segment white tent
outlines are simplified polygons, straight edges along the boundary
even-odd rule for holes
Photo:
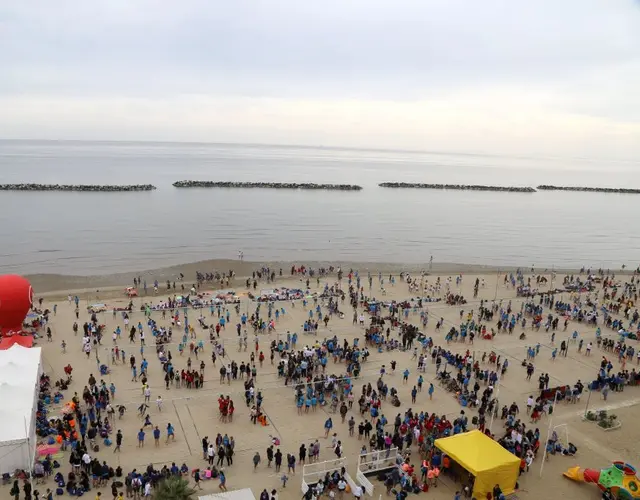
[[[36,442],[36,418],[39,378],[42,372],[41,363],[41,347],[28,348],[15,344],[6,350],[0,350],[0,400],[2,404],[0,411],[0,473],[12,472],[16,469],[22,469],[31,470],[34,461]]]

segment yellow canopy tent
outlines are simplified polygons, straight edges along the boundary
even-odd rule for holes
[[[519,473],[520,459],[511,453],[494,440],[478,430],[467,432],[435,440],[435,446],[468,471],[475,476],[475,480],[473,494],[478,498],[485,498],[487,493],[492,491],[494,486],[498,484],[505,495],[513,494]]]

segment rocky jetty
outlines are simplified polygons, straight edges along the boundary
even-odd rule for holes
[[[157,188],[150,184],[126,185],[79,185],[57,184],[45,184],[28,183],[24,184],[0,184],[0,190],[9,191],[71,191],[94,192],[114,192],[137,191],[150,191]]]
[[[305,183],[289,183],[267,182],[240,182],[218,181],[199,181],[186,180],[173,182],[173,186],[179,188],[257,188],[280,189],[326,190],[358,191],[362,189],[360,185],[342,184],[327,184]]]
[[[569,186],[539,185],[541,186],[537,186],[537,190],[554,191],[566,191],[589,192],[613,193],[624,194],[640,194],[640,189],[622,188],[595,188],[591,187]]]
[[[404,183],[402,182],[386,182],[378,184],[380,187],[389,188],[408,188],[429,189],[452,190],[467,190],[482,191],[509,192],[532,193],[537,191],[534,188],[530,187],[493,186],[477,185],[445,184]]]

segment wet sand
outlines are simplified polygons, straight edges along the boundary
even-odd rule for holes
[[[37,274],[27,275],[34,289],[40,294],[53,295],[65,295],[67,291],[78,291],[78,293],[93,293],[97,290],[106,291],[120,290],[123,286],[130,286],[134,276],[141,276],[148,284],[150,288],[156,278],[162,285],[168,280],[175,281],[182,272],[187,282],[194,282],[197,271],[204,272],[227,272],[232,269],[240,282],[254,270],[264,265],[276,270],[282,268],[284,276],[288,276],[293,262],[272,261],[268,262],[254,262],[226,259],[213,259],[154,269],[142,269],[137,273],[131,272],[90,276],[59,274]],[[320,261],[310,262],[306,261],[302,263],[309,268],[317,269],[321,267],[340,266],[346,274],[351,268],[366,274],[367,270],[376,275],[379,271],[384,274],[405,272],[416,273],[425,271],[443,275],[468,274],[491,274],[501,272],[515,272],[518,267],[512,266],[500,267],[437,262],[417,264],[383,263],[377,262],[338,262]],[[578,272],[578,269],[569,269],[555,268],[556,273],[569,273]],[[536,272],[548,275],[551,273],[551,268],[535,268]]]
[[[232,381],[230,386],[219,384],[220,359],[214,368],[207,333],[197,326],[198,338],[205,339],[205,385],[203,389],[172,388],[166,391],[154,347],[146,347],[145,356],[149,362],[152,422],[163,430],[160,448],[154,448],[149,432],[144,448],[137,448],[136,434],[142,423],[135,410],[143,400],[140,383],[132,382],[128,362],[113,364],[110,374],[102,378],[117,385],[115,404],[127,404],[128,411],[114,426],[124,432],[123,452],[115,455],[112,448],[102,446],[97,456],[114,467],[121,464],[125,473],[136,467],[186,462],[190,468],[205,467],[200,442],[205,435],[212,439],[220,432],[236,438],[234,464],[226,469],[228,490],[251,487],[257,498],[263,488],[277,488],[280,499],[299,499],[302,471],[299,466],[283,491],[279,474],[266,467],[266,451],[271,435],[279,437],[282,452],[297,454],[300,444],[319,439],[322,445],[320,461],[335,458],[322,433],[329,408],[298,416],[291,387],[285,387],[268,357],[268,343],[289,330],[299,333],[298,348],[334,335],[351,340],[357,336],[364,343],[364,329],[352,323],[352,308],[344,303],[345,319],[332,318],[327,328],[321,327],[317,338],[299,332],[308,312],[300,303],[282,302],[287,314],[277,322],[277,333],[261,336],[260,345],[267,357],[263,367],[258,367],[257,389],[262,391],[269,426],[252,425],[244,402],[242,381]],[[559,404],[553,416],[553,426],[567,424],[570,440],[579,448],[576,457],[555,456],[545,463],[543,477],[539,477],[542,452],[521,480],[520,499],[561,498],[600,499],[600,494],[595,486],[573,484],[560,474],[573,465],[593,468],[608,467],[614,458],[640,465],[636,444],[640,434],[634,422],[639,414],[640,388],[628,387],[621,393],[611,393],[607,405],[623,422],[622,428],[608,433],[580,420],[586,406],[587,394],[579,404]],[[80,394],[91,372],[99,379],[95,351],[88,360],[81,352],[81,334],[73,336],[74,306],[66,301],[67,290],[83,290],[79,324],[87,320],[86,304],[103,301],[110,307],[127,304],[121,290],[133,280],[131,273],[93,278],[48,275],[30,276],[37,296],[45,296],[45,306],[58,305],[56,317],[52,317],[53,343],[41,339],[45,369],[53,379],[60,378],[67,362],[74,367],[73,382],[66,395]],[[538,393],[537,378],[540,372],[550,373],[551,386],[594,379],[602,354],[595,346],[590,358],[578,353],[576,344],[570,344],[569,356],[552,362],[550,333],[532,331],[527,327],[527,340],[518,340],[519,328],[512,335],[500,334],[490,341],[476,338],[474,344],[452,343],[447,347],[454,352],[474,351],[477,357],[492,350],[509,359],[510,366],[500,385],[500,406],[516,401],[523,410],[528,395]],[[383,403],[382,411],[391,422],[396,413],[410,408],[454,416],[462,410],[457,401],[437,384],[432,402],[425,391],[418,394],[417,405],[411,405],[410,391],[418,375],[410,352],[372,352],[353,391],[359,395],[363,384],[376,382],[381,364],[399,363],[395,375],[390,374],[388,384],[399,389],[401,409]],[[451,290],[464,295],[470,303],[460,307],[437,303],[425,304],[430,316],[426,332],[437,345],[446,346],[444,335],[452,325],[459,326],[459,311],[477,310],[480,299],[512,301],[515,311],[520,309],[514,288],[505,288],[494,269],[466,267],[462,284],[457,290],[454,279]],[[240,276],[248,276],[256,264],[217,260],[140,273],[147,280],[151,294],[153,278],[162,283],[158,297],[137,297],[135,305],[166,298],[163,282],[184,272],[186,285],[193,282],[195,271],[233,270]],[[404,300],[415,296],[398,277],[399,266],[384,266],[370,267],[374,279],[371,293],[364,278],[365,293],[386,300]],[[333,416],[335,432],[342,441],[350,475],[355,478],[358,453],[363,442],[349,436],[338,414]],[[119,314],[115,321],[111,313],[101,313],[99,321],[107,326],[99,354],[101,361],[110,364],[111,334],[117,325],[124,326]],[[248,362],[254,338],[250,331],[248,352],[238,352],[235,329],[230,327],[221,333],[230,360]],[[229,394],[235,402],[236,412],[232,423],[219,423],[217,401],[219,394]],[[536,372],[529,383],[521,363],[527,346],[541,342],[541,351],[535,362]],[[595,340],[595,329],[582,323],[570,323],[567,333],[557,330],[555,346],[577,329],[586,342]],[[288,277],[290,265],[271,265],[285,274],[273,284],[259,283],[257,289],[278,286],[301,287],[301,279]],[[445,477],[439,487],[419,497],[439,499],[452,499],[457,486]],[[377,276],[378,267],[386,274],[395,272],[396,286],[385,283],[386,296],[382,298]],[[132,345],[124,334],[119,346],[140,360],[140,343]],[[170,421],[176,428],[176,443],[164,444],[164,429]],[[179,356],[176,344],[171,349],[176,369],[186,368],[188,355]],[[477,275],[486,282],[477,299],[473,299],[473,283]],[[605,407],[599,392],[593,394],[588,405],[592,409]],[[264,462],[253,473],[251,459],[257,449]],[[345,367],[330,360],[326,372],[341,374]],[[203,482],[203,493],[218,491],[218,481]],[[435,378],[435,367],[429,361],[425,378],[426,385]],[[455,267],[444,269],[434,264],[433,271],[445,279]],[[240,310],[252,312],[256,305],[243,297]],[[537,425],[546,439],[549,417],[544,417]],[[154,402],[159,393],[164,398],[164,410],[159,413]],[[321,279],[320,288],[336,283],[335,275]],[[171,324],[155,311],[152,317],[163,327]],[[409,385],[403,385],[401,372],[410,368]],[[144,320],[142,311],[131,315],[131,324]],[[492,429],[498,435],[504,423],[496,418]],[[438,319],[444,317],[446,326],[436,333],[435,326]],[[68,455],[61,460],[63,474],[69,472]],[[234,289],[245,293],[244,280],[238,279]],[[377,483],[373,498],[384,495],[384,488]],[[409,322],[419,325],[420,315],[409,314]],[[231,326],[238,321],[238,315],[231,309]],[[357,424],[362,420],[354,403],[354,415]],[[61,353],[61,340],[67,342],[67,354]],[[51,479],[46,486],[37,486],[41,492],[54,484]],[[9,487],[2,488],[3,498],[8,498]],[[356,266],[366,275],[367,264]],[[603,338],[613,332],[603,327]],[[202,311],[209,324],[209,309]],[[311,279],[311,289],[316,291],[316,281]],[[563,275],[557,274],[556,283],[561,283]],[[200,290],[213,290],[205,284]],[[111,491],[103,489],[103,497]],[[341,264],[348,271],[350,264]]]

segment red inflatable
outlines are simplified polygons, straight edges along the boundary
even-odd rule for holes
[[[33,296],[33,290],[28,280],[21,276],[15,275],[2,275],[0,278],[0,331],[3,335],[12,332],[16,333],[22,331],[22,324],[32,304]]]

